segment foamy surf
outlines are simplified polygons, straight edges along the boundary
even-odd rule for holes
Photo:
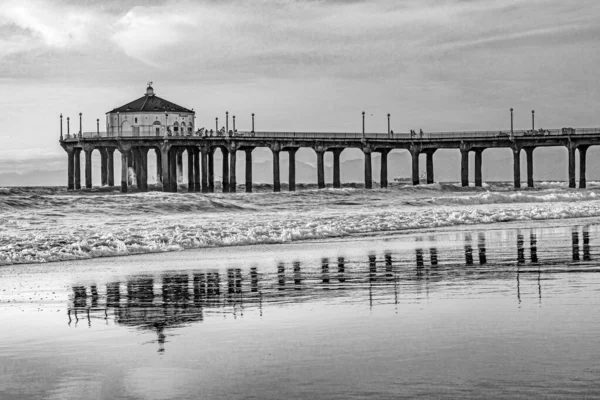
[[[549,183],[546,189],[518,191],[510,190],[503,186],[483,188],[460,188],[449,183],[406,188],[398,186],[385,190],[367,190],[355,188],[317,190],[309,189],[292,193],[216,194],[207,195],[182,193],[174,194],[155,192],[121,195],[117,193],[67,193],[62,190],[45,188],[35,189],[12,188],[0,190],[0,264],[34,263],[212,247],[288,242],[420,229],[476,224],[491,224],[501,222],[600,216],[600,206],[596,190],[571,190]]]

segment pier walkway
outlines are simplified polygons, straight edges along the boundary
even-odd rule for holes
[[[156,151],[157,163],[157,176],[165,191],[177,192],[178,175],[182,170],[183,151],[188,153],[188,190],[192,192],[214,192],[214,154],[218,149],[223,153],[222,176],[223,192],[233,192],[237,191],[236,158],[239,151],[245,152],[245,192],[251,192],[253,183],[252,164],[252,150],[262,147],[272,150],[274,191],[281,191],[279,154],[286,151],[289,155],[289,190],[294,191],[296,186],[295,155],[299,148],[311,148],[317,153],[317,183],[319,188],[325,188],[324,169],[324,153],[333,152],[333,187],[340,188],[340,156],[343,150],[350,148],[361,149],[364,155],[364,186],[369,189],[373,186],[371,158],[373,153],[379,153],[382,159],[379,174],[380,187],[388,187],[387,155],[392,149],[407,149],[412,157],[411,175],[413,184],[419,184],[419,154],[426,154],[426,183],[434,183],[434,153],[440,149],[457,149],[461,155],[461,182],[463,186],[469,186],[469,152],[475,152],[475,186],[482,186],[482,163],[484,150],[491,148],[510,148],[513,153],[513,164],[514,188],[521,188],[520,153],[525,150],[527,169],[527,187],[533,187],[533,154],[537,147],[565,146],[568,151],[568,165],[569,187],[577,188],[575,159],[577,150],[580,158],[579,187],[586,188],[586,152],[590,146],[600,145],[600,128],[509,131],[442,132],[428,133],[374,133],[284,132],[231,132],[226,135],[206,134],[199,131],[188,135],[150,136],[117,136],[112,133],[100,132],[61,133],[60,143],[68,155],[68,189],[81,189],[80,153],[85,153],[85,188],[92,188],[92,152],[97,149],[101,156],[101,185],[114,186],[114,151],[120,151],[122,164],[121,179],[121,190],[127,193],[129,167],[136,172],[136,185],[139,191],[148,190],[148,151]]]

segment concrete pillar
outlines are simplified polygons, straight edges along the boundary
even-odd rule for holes
[[[418,150],[412,149],[410,151],[412,159],[412,166],[411,170],[412,174],[412,184],[415,185],[419,185],[420,181],[419,176],[419,157],[420,153]]]
[[[521,149],[519,148],[515,148],[517,149],[513,149],[513,166],[514,184],[514,188],[517,189],[521,187],[520,182],[521,182],[520,177],[520,153]]]
[[[468,157],[469,153],[469,150],[465,149],[460,149],[461,155],[461,184],[464,188],[469,186],[469,161]]]
[[[582,188],[586,188],[586,154],[589,147],[590,146],[584,145],[578,147],[579,151],[580,159],[580,179],[579,188],[584,189]]]
[[[74,152],[74,186],[75,190],[80,190],[81,188],[81,164],[80,159],[81,149],[75,149]]]
[[[275,150],[271,149],[273,154],[273,191],[276,192],[280,192],[280,163],[279,150]]]
[[[433,157],[435,150],[428,150],[426,153],[426,166],[427,184],[433,184],[434,182],[434,170]]]
[[[108,186],[113,187],[114,187],[114,153],[115,149],[113,148],[108,148],[106,149],[107,155],[107,177],[108,181],[107,182]]]
[[[475,186],[478,187],[482,187],[482,155],[483,149],[476,149],[475,152]]]
[[[387,150],[381,150],[381,159],[380,180],[380,187],[383,188],[387,188],[388,186],[388,163],[387,161],[389,150],[385,149]],[[389,119],[388,117],[388,121],[389,123]],[[389,129],[389,125],[388,123],[388,127]]]
[[[177,151],[176,158],[176,175],[177,179],[176,181],[178,184],[183,182],[183,159],[182,157],[183,153],[183,149],[181,149]]]
[[[333,187],[336,188],[340,188],[341,186],[340,171],[340,157],[342,150],[340,149],[334,149],[333,152],[334,159],[333,162]]]
[[[128,152],[124,151],[121,154],[121,192],[123,193],[127,193],[128,189]]]
[[[298,149],[293,148],[295,149],[290,149],[288,150],[289,158],[289,180],[288,178],[289,184],[289,191],[295,191],[296,189],[296,168],[295,156]]]
[[[207,154],[208,160],[207,158],[208,174],[208,192],[213,193],[214,191],[214,148],[210,148]]]
[[[178,184],[178,155],[181,154],[176,148],[171,148],[169,151],[168,160],[169,166],[168,164],[169,179],[168,177],[169,187],[169,192],[176,193]]]
[[[576,188],[576,173],[575,152],[576,148],[574,146],[570,145],[568,147],[568,166],[569,184],[569,188]]]
[[[186,150],[187,154],[188,178],[188,192],[194,192],[195,190],[194,169],[194,158],[193,149],[191,148],[187,148]]]
[[[225,147],[221,147],[222,157],[223,155],[222,170],[222,192],[227,193],[225,192],[229,192],[229,174],[229,151]]]
[[[317,159],[317,185],[319,189],[321,189],[325,188],[324,167],[324,157],[325,151],[323,150],[314,150],[316,151]]]
[[[140,150],[136,148],[135,148],[133,149],[132,150],[132,156],[134,160],[136,184],[138,191],[143,191],[142,176],[141,167],[142,169],[142,163]]]
[[[208,158],[209,150],[206,148],[202,148],[201,152],[201,156],[202,182],[202,193],[207,193],[209,192],[208,169]]]
[[[229,180],[229,191],[233,193],[237,192],[237,187],[236,164],[237,159],[236,161],[237,150],[233,149],[229,151],[229,164],[230,162],[229,168],[230,166],[229,175],[230,179]]]
[[[107,152],[105,148],[102,147],[98,149],[101,157],[101,186],[105,186],[107,185],[108,177],[107,156]]]
[[[132,148],[130,151],[129,149],[128,160],[128,184],[129,186],[133,185],[133,176],[130,171],[134,171],[136,170],[134,153]]]
[[[533,169],[533,154],[534,148],[532,147],[528,147],[524,149],[526,153],[527,173],[527,185],[529,188],[533,188],[534,186]]]
[[[364,171],[365,189],[372,189],[372,164],[371,149],[363,149],[364,157],[365,157],[364,166]]]
[[[148,192],[147,160],[148,148],[146,147],[142,147],[138,149],[138,158],[137,156],[138,161],[139,179],[140,185],[137,189],[143,192]]]
[[[86,188],[91,189],[92,187],[92,151],[94,150],[85,150],[85,174]]]
[[[162,183],[163,178],[162,173],[162,155],[161,151],[157,148],[155,148],[156,162],[157,163],[156,168],[156,177],[157,183]]]
[[[74,175],[75,159],[74,161],[75,156],[74,155],[75,151],[73,149],[69,149],[67,150],[68,160],[68,190],[74,190]]]
[[[170,150],[162,146],[160,150],[161,180],[162,184],[163,192],[171,192],[170,181],[170,163],[169,165]]]
[[[196,192],[200,192],[202,188],[201,186],[200,163],[200,152],[198,148],[197,147],[193,147],[192,149],[192,153],[194,157],[193,169],[194,171],[194,191]]]
[[[245,190],[248,194],[252,192],[252,182],[253,178],[252,165],[252,153],[253,149],[251,148],[249,149],[245,149],[246,160],[245,163]]]

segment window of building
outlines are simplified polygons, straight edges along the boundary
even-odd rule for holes
[[[137,116],[135,119],[135,123],[139,122],[138,121]]]

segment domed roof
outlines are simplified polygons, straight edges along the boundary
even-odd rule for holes
[[[176,112],[190,113],[194,114],[196,112],[161,98],[155,95],[153,87],[149,84],[145,95],[133,101],[110,111],[107,113],[128,112],[149,112],[153,113]]]

